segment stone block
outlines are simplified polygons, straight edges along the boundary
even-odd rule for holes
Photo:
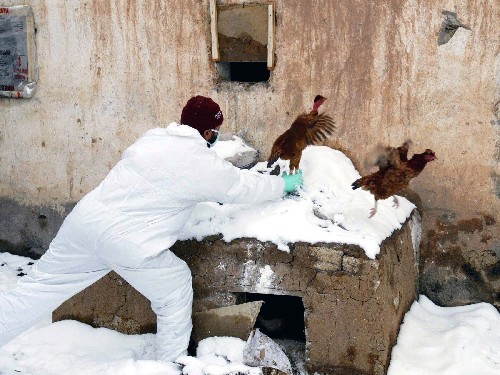
[[[360,271],[361,263],[361,261],[357,258],[348,256],[344,256],[342,260],[342,270],[346,273],[352,275],[358,275]]]
[[[326,247],[319,247],[311,246],[310,251],[318,260],[315,264],[315,268],[319,270],[330,271],[334,272],[336,271],[340,272],[342,269],[342,259],[344,255],[343,251],[339,251]]]
[[[106,276],[68,300],[52,313],[53,321],[68,319],[77,320],[95,327],[105,327],[129,334],[151,333],[156,331],[156,316],[153,312],[147,299],[132,287],[115,272],[110,272]]]
[[[193,315],[193,327],[192,338],[195,344],[204,339],[210,337],[237,337],[245,341],[249,338],[251,332],[254,327],[256,320],[263,302],[261,301],[255,301],[236,305],[217,308],[195,313]]]

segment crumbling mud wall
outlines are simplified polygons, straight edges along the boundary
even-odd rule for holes
[[[79,321],[94,327],[104,327],[128,334],[139,334],[156,332],[156,316],[152,310],[149,301],[115,272],[110,273],[63,304],[53,314],[53,321],[71,319]]]
[[[194,293],[194,312],[237,304],[241,293],[255,293],[269,295],[287,295],[301,297],[304,307],[304,321],[306,334],[305,353],[306,362],[309,373],[328,375],[351,373],[363,373],[375,375],[385,374],[390,360],[391,349],[395,343],[402,319],[416,297],[418,278],[417,254],[414,250],[418,245],[421,227],[419,214],[415,211],[403,227],[383,242],[380,253],[375,260],[368,259],[360,247],[335,244],[319,244],[295,243],[289,253],[278,250],[274,244],[260,242],[253,239],[241,239],[226,243],[216,236],[200,241],[179,241],[171,250],[186,261],[192,270]],[[66,302],[54,314],[54,320],[69,318],[80,320],[95,326],[105,326],[127,332],[136,327],[141,332],[147,332],[155,320],[151,318],[151,314],[143,314],[150,304],[143,298],[130,295],[130,286],[112,273]]]
[[[431,147],[439,157],[410,185],[420,196],[423,216],[425,256],[444,259],[433,235],[441,231],[443,218],[458,230],[458,245],[454,247],[457,260],[496,294],[493,302],[499,305],[498,284],[495,280],[499,261],[500,183],[500,100],[499,27],[500,10],[495,1],[403,0],[357,2],[337,0],[294,1],[276,0],[276,65],[268,82],[245,84],[221,80],[211,57],[209,0],[137,0],[106,2],[95,0],[69,3],[61,0],[3,0],[2,7],[29,3],[34,11],[39,72],[38,90],[30,100],[0,99],[0,198],[0,208],[7,217],[24,210],[34,223],[41,214],[37,207],[52,207],[56,214],[64,216],[66,207],[73,204],[99,183],[118,159],[122,151],[148,129],[178,120],[182,105],[194,94],[209,95],[219,102],[225,115],[224,130],[239,133],[266,158],[273,140],[288,127],[298,113],[310,108],[313,96],[320,93],[329,98],[323,107],[337,120],[338,132],[330,145],[341,148],[360,167],[366,153],[379,142],[396,146],[408,138],[413,139],[415,152]],[[2,250],[31,248],[33,244],[15,229],[2,232]],[[472,232],[458,223],[477,219],[483,221],[483,229]],[[48,233],[40,232],[30,236],[45,243]],[[244,0],[218,0],[219,4],[243,4]],[[488,226],[482,217],[491,217],[496,224]],[[14,209],[10,204],[12,199],[18,204]]]
[[[498,224],[492,216],[482,214],[468,220],[457,220],[457,215],[451,212],[443,212],[436,220],[435,226],[427,231],[427,241],[422,250],[421,279],[421,292],[441,306],[456,306],[481,302],[490,302],[500,309],[500,240]]]

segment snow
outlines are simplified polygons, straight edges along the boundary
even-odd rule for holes
[[[394,207],[392,198],[378,202],[377,214],[369,219],[369,210],[374,206],[374,198],[369,192],[359,189],[353,191],[350,184],[360,177],[350,160],[342,152],[323,146],[309,146],[303,152],[300,167],[303,171],[304,186],[297,195],[289,195],[280,200],[255,205],[204,203],[198,205],[179,237],[182,240],[195,238],[199,240],[210,235],[221,234],[226,242],[245,237],[255,238],[263,242],[273,242],[280,250],[289,251],[289,243],[299,242],[318,243],[318,242],[352,244],[359,245],[370,259],[374,259],[380,251],[380,244],[407,220],[415,206],[404,198],[398,196],[399,208]],[[219,155],[226,157],[232,153],[237,153],[242,140],[234,139],[220,142],[214,148]],[[261,162],[251,169],[261,171],[266,169],[266,163]]]
[[[391,199],[379,202],[377,215],[368,219],[369,210],[373,205],[373,199],[369,193],[357,190],[352,192],[350,185],[359,175],[348,158],[340,152],[324,147],[315,146],[305,149],[301,164],[304,174],[305,185],[298,195],[285,197],[279,201],[254,206],[236,205],[200,204],[183,233],[182,238],[201,238],[207,235],[221,233],[226,241],[243,237],[250,237],[273,242],[283,250],[288,252],[288,244],[295,241],[318,242],[336,242],[360,245],[372,259],[378,254],[380,243],[403,224],[415,206],[402,197],[399,208],[392,207]],[[215,337],[201,340],[195,356],[182,356],[176,361],[186,366],[155,361],[155,334],[127,335],[104,328],[96,328],[74,321],[51,322],[51,317],[47,316],[35,326],[0,349],[0,375],[30,374],[43,375],[75,374],[110,375],[226,375],[238,373],[253,375],[261,374],[260,369],[246,366],[242,363],[245,341],[232,337]],[[487,375],[500,374],[500,313],[491,305],[483,303],[468,306],[447,308],[436,306],[424,296],[420,296],[406,315],[393,351],[388,375],[438,375]],[[31,259],[0,252],[0,291],[13,287],[21,275],[28,272],[31,266]],[[220,155],[230,155],[241,150],[242,144],[234,138],[218,145]],[[257,285],[263,288],[274,280],[271,268],[263,268]],[[415,233],[414,242],[420,241],[419,234]],[[414,223],[415,232],[419,232],[418,223]],[[265,169],[260,162],[255,169]],[[300,362],[297,367],[304,368]]]
[[[435,305],[426,296],[420,296],[419,302],[414,303],[405,317],[399,333],[397,344],[393,349],[388,375],[397,375],[401,374],[410,375],[458,375],[476,374],[487,375],[500,374],[500,314],[491,304],[481,303],[464,306],[443,308]]]
[[[228,140],[220,141],[216,142],[212,149],[216,152],[219,157],[226,159],[235,156],[240,156],[245,152],[252,151],[256,152],[254,149],[246,144],[243,139],[233,134]],[[221,135],[222,138],[225,135]]]
[[[85,324],[69,320],[52,323],[49,315],[39,323],[0,349],[0,375],[30,374],[41,375],[58,375],[62,374],[87,375],[224,375],[239,373],[250,375],[261,375],[260,369],[245,366],[242,361],[245,342],[239,338],[229,337],[212,337],[201,341],[197,349],[196,356],[181,356],[177,361],[186,365],[182,371],[178,364],[155,361],[154,334],[127,335],[105,328],[93,328]],[[482,303],[466,306],[445,308],[437,306],[424,296],[420,296],[405,316],[396,344],[393,350],[388,375],[500,375],[500,314],[491,304]],[[0,291],[12,288],[19,278],[19,268],[28,273],[31,259],[0,252]]]

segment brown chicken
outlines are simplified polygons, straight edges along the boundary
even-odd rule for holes
[[[314,99],[313,108],[310,113],[305,113],[298,116],[292,124],[289,129],[277,138],[273,145],[267,166],[269,169],[279,159],[286,160],[290,160],[289,168],[291,173],[298,170],[302,152],[308,145],[312,145],[319,144],[332,135],[335,129],[335,123],[331,117],[325,114],[318,114],[318,109],[324,102],[326,98],[318,94]],[[275,174],[279,173],[279,169],[270,173]]]
[[[379,165],[379,170],[369,175],[360,178],[351,184],[353,190],[360,188],[369,191],[374,195],[375,201],[375,205],[370,211],[369,217],[373,217],[377,211],[377,201],[383,199],[393,196],[394,206],[398,208],[399,204],[397,198],[393,195],[406,188],[409,184],[410,180],[419,175],[425,167],[427,163],[436,159],[435,153],[431,149],[426,149],[424,153],[414,154],[412,158],[408,160],[407,155],[410,142],[406,141],[401,147],[386,149],[387,153],[381,157],[377,164]]]
[[[372,153],[368,154],[365,161],[365,168],[370,168],[374,166],[378,167],[380,170],[384,170],[390,167],[400,166],[402,162],[408,161],[407,156],[410,147],[412,143],[411,140],[407,140],[400,146],[396,148],[390,147],[385,147],[379,144]]]

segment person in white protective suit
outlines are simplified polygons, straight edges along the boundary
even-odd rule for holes
[[[191,333],[192,293],[191,273],[186,263],[169,251],[197,203],[209,201],[225,203],[253,203],[278,199],[286,192],[292,192],[303,183],[301,173],[279,177],[239,169],[219,157],[209,148],[217,139],[223,116],[218,105],[210,98],[197,96],[190,99],[182,110],[181,124],[173,123],[167,127],[150,130],[124,152],[121,159],[98,186],[81,200],[66,218],[47,251],[33,266],[29,274],[21,278],[14,289],[0,293],[0,347],[27,329],[68,299],[113,270],[151,301],[151,306],[157,317],[157,359],[172,362],[180,355],[186,353]]]

